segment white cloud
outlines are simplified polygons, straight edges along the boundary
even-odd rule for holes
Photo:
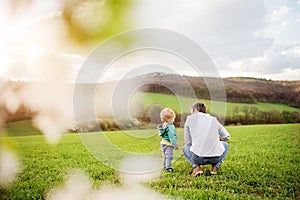
[[[281,21],[280,25],[281,25],[282,28],[286,28],[292,24],[290,21]]]
[[[299,44],[298,48],[295,48],[293,53],[296,54],[294,55],[300,57],[300,46]]]
[[[269,78],[275,80],[282,80],[284,79],[281,78],[283,77],[287,77],[284,80],[294,80],[299,80],[300,74],[300,69],[285,68],[281,73],[273,74],[270,75]]]
[[[251,75],[256,77],[278,79],[282,79],[282,77],[286,77],[284,79],[295,80],[299,79],[300,60],[300,56],[299,52],[300,44],[295,42],[294,44],[289,44],[281,45],[277,44],[273,46],[261,56],[238,60],[234,61],[229,64],[231,71],[237,74],[242,74],[243,76],[247,76]],[[229,73],[226,70],[225,73]]]
[[[289,13],[290,9],[290,8],[286,6],[284,6],[280,7],[278,10],[274,10],[271,15],[270,18],[271,21],[274,21],[281,20],[283,16],[285,16]]]
[[[299,22],[300,22],[300,14],[298,14],[297,17],[296,21]]]

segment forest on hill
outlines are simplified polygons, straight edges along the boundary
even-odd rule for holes
[[[223,98],[218,99],[218,93],[222,94],[222,90],[225,89],[226,95],[226,101],[230,102],[247,103],[254,104],[257,102],[277,103],[284,104],[294,107],[300,108],[300,81],[276,81],[264,79],[250,78],[224,78],[224,79],[209,77],[194,77],[174,75],[168,75],[160,73],[156,73],[138,77],[134,79],[125,80],[124,83],[128,81],[136,81],[137,78],[146,83],[140,90],[146,92],[169,94],[173,94],[172,90],[176,91],[176,95],[181,95],[187,97],[191,97],[195,94],[198,99],[204,99],[211,100],[211,93],[214,93],[215,100],[221,100]],[[219,86],[221,82],[224,84],[223,88]]]

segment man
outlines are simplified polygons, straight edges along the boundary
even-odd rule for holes
[[[202,103],[195,103],[191,109],[191,114],[187,118],[184,129],[184,139],[185,145],[183,149],[183,153],[187,160],[192,164],[193,170],[191,175],[196,176],[204,173],[200,165],[211,164],[212,166],[210,173],[213,174],[217,174],[217,170],[221,165],[228,152],[228,143],[224,141],[230,140],[230,136],[226,129],[220,124],[216,118],[206,113],[206,106]]]

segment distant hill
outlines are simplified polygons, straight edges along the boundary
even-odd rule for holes
[[[291,106],[300,108],[300,81],[275,81],[263,79],[245,78],[227,78],[223,80],[226,87],[227,98],[230,100],[232,98],[230,90],[231,89],[243,92],[247,92],[252,94],[256,101],[274,103],[283,103]]]
[[[223,81],[226,94],[226,101],[232,102],[247,103],[265,102],[272,103],[280,103],[295,107],[300,108],[300,81],[276,81],[264,79],[250,78],[243,78],[239,77],[235,78],[224,78],[224,79],[209,77],[204,78],[202,77],[194,77],[174,75],[158,73],[154,73],[132,78],[127,80],[123,80],[124,84],[131,82],[146,83],[139,91],[168,94],[175,94],[171,91],[176,91],[176,95],[181,95],[187,97],[191,97],[194,93],[198,99],[210,99],[210,92],[214,93],[214,97],[218,97],[218,93],[222,94],[221,88],[217,84]],[[210,85],[210,91],[208,89],[207,85]]]

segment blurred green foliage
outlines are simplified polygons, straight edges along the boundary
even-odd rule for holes
[[[130,12],[130,7],[131,9],[134,3],[130,0],[98,0],[90,1],[87,0],[83,1],[71,1],[65,5],[63,12],[63,18],[67,25],[68,33],[69,38],[74,41],[80,44],[91,43],[97,43],[117,33],[124,31],[127,27],[129,23],[127,14]]]

